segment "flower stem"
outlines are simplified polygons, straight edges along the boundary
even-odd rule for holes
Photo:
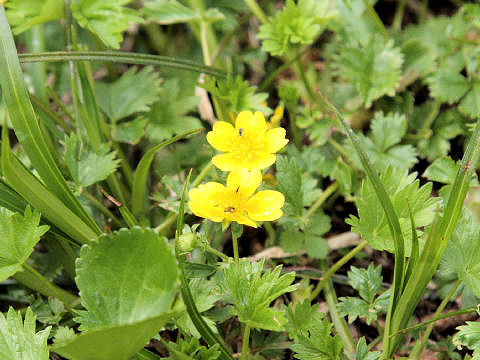
[[[259,20],[262,24],[265,24],[267,21],[267,17],[263,11],[259,6],[256,0],[244,0],[246,4],[249,8]]]
[[[427,328],[424,333],[420,342],[415,345],[410,356],[411,359],[421,359],[422,354],[425,346],[432,331],[434,326],[434,322],[432,322]],[[433,318],[438,317],[444,309],[447,304],[455,293],[462,282],[459,278],[444,298],[434,313]]]
[[[235,263],[238,264],[239,262],[239,257],[238,242],[238,238],[236,234],[232,231],[232,240],[234,257]]]
[[[249,345],[250,331],[250,327],[249,325],[245,325],[243,333],[242,342],[242,350],[240,360],[245,360],[247,359],[247,355],[249,351]]]
[[[302,223],[306,221],[328,198],[331,195],[339,188],[338,184],[336,181],[331,184],[323,191],[319,197],[309,209],[301,219]]]
[[[325,283],[325,297],[328,307],[331,318],[336,330],[344,344],[346,352],[350,359],[354,359],[356,348],[355,342],[346,322],[344,318],[339,315],[336,308],[337,300],[336,294],[331,280],[329,279]],[[326,270],[327,264],[325,260],[322,260],[320,266],[322,270]]]
[[[118,227],[123,227],[123,223],[100,201],[92,195],[87,191],[83,191],[82,194],[84,196],[88,199],[91,204],[106,216],[111,219],[114,224]]]
[[[326,285],[330,279],[330,277],[346,263],[361,251],[368,243],[365,239],[358,245],[338,261],[327,271],[310,296],[310,300],[313,301],[320,293]]]
[[[229,259],[229,257],[221,252],[214,248],[209,245],[207,245],[205,249],[206,251],[211,253],[219,257],[223,260],[225,261]]]
[[[301,56],[296,56],[296,62],[299,76],[307,92],[309,99],[313,102],[315,102],[316,96],[314,90],[308,80],[305,73],[301,60]]]

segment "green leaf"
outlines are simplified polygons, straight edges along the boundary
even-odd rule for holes
[[[377,319],[377,315],[375,311],[371,311],[370,305],[364,300],[359,298],[353,297],[340,297],[337,305],[337,309],[340,315],[344,316],[348,316],[348,322],[353,323],[358,317],[362,317],[366,319],[367,324],[371,324],[371,322]]]
[[[442,265],[449,271],[453,271],[457,274],[458,278],[462,280],[467,288],[476,296],[480,298],[480,226],[477,222],[475,216],[469,210],[464,209],[462,216],[459,220],[445,251],[442,261]]]
[[[302,173],[298,168],[294,159],[283,156],[277,156],[276,168],[277,172],[278,188],[285,196],[286,202],[292,206],[294,214],[301,216],[303,212],[303,208]]]
[[[118,167],[119,161],[115,159],[115,152],[109,152],[108,144],[102,144],[96,152],[82,145],[80,139],[73,132],[70,137],[65,137],[65,161],[76,184],[80,186],[86,187],[107,178]]]
[[[397,113],[390,113],[386,115],[382,112],[375,112],[371,127],[372,139],[382,152],[399,143],[405,135],[407,130],[407,121],[405,116]]]
[[[369,352],[368,347],[366,343],[365,337],[361,337],[357,345],[357,348],[355,360],[375,360],[379,358],[381,354],[381,353],[382,352],[378,351]]]
[[[451,184],[454,182],[456,175],[458,171],[458,166],[452,158],[448,157],[444,157],[435,160],[424,172],[423,176],[430,180],[446,184]]]
[[[480,79],[473,79],[470,81],[471,89],[465,96],[460,103],[459,110],[463,113],[473,118],[476,118],[480,116]]]
[[[225,19],[225,17],[217,8],[211,8],[202,13],[186,6],[175,0],[150,0],[145,3],[143,11],[145,15],[148,19],[153,20],[163,25],[167,25],[181,23],[206,21],[211,22],[220,21]]]
[[[49,352],[47,342],[51,327],[48,327],[41,331],[35,333],[35,317],[30,307],[27,308],[24,321],[22,324],[22,316],[20,310],[18,313],[10,306],[6,317],[0,312],[0,358],[4,359],[27,360],[49,360]]]
[[[65,15],[64,4],[64,0],[10,0],[5,5],[7,12],[9,23],[10,23],[15,34],[19,34],[35,25],[54,20],[63,18]]]
[[[119,325],[87,332],[68,339],[53,346],[51,350],[70,360],[130,360],[132,356],[144,346],[150,339],[165,323],[170,316],[163,314],[155,317],[129,324]]]
[[[296,289],[296,285],[291,285],[295,277],[294,273],[288,273],[280,276],[282,266],[278,266],[272,271],[266,271],[262,274],[264,259],[259,262],[251,262],[245,259],[237,263],[231,263],[224,271],[225,277],[225,281],[223,285],[228,293],[231,297],[234,308],[233,313],[238,316],[238,320],[252,327],[273,330],[281,330],[284,321],[282,312],[274,309],[269,306],[274,300],[283,294],[292,291]]]
[[[49,227],[45,225],[39,226],[40,220],[40,213],[31,210],[30,207],[27,207],[23,216],[17,213],[13,213],[4,208],[0,208],[0,232],[3,236],[0,236],[0,281],[4,280],[21,270],[23,264],[31,254],[35,245],[39,241],[41,236],[47,231]]]
[[[199,100],[197,96],[181,94],[179,83],[177,79],[169,79],[164,82],[157,101],[152,105],[151,110],[146,116],[149,120],[146,129],[146,133],[151,142],[157,143],[169,138],[176,134],[184,133],[190,130],[202,127],[201,122],[196,118],[185,115],[194,110]]]
[[[115,141],[127,143],[133,145],[137,144],[145,134],[145,127],[147,123],[147,119],[140,117],[131,121],[123,122],[119,124],[115,124],[112,130],[112,137]]]
[[[348,45],[342,46],[336,65],[338,69],[337,73],[348,81],[355,85],[360,93],[366,106],[370,107],[373,101],[384,95],[394,96],[401,74],[401,67],[403,60],[403,56],[399,48],[394,47],[393,40],[386,41],[384,37],[378,35],[371,37],[370,41],[364,46],[359,44],[356,46]]]
[[[79,25],[87,29],[96,35],[108,46],[112,48],[118,49],[122,40],[122,32],[128,28],[131,22],[138,23],[142,23],[143,19],[139,16],[138,12],[125,6],[133,0],[105,0],[101,1],[95,0],[79,0],[71,4],[72,15],[78,21]]]
[[[323,314],[319,313],[318,320],[319,321],[311,322],[307,331],[308,335],[300,334],[296,343],[290,348],[297,353],[293,357],[303,360],[333,360],[340,359],[340,355],[343,345],[339,335],[331,336],[330,334],[332,325],[328,321]]]
[[[258,38],[263,39],[262,49],[274,55],[281,56],[299,48],[302,45],[310,45],[320,33],[322,29],[321,25],[327,25],[330,20],[334,18],[335,13],[331,10],[328,2],[318,2],[314,0],[300,0],[296,3],[292,0],[287,0],[285,7],[280,11],[277,12],[275,18],[269,17],[268,22],[260,27]]]
[[[175,360],[214,360],[218,359],[220,355],[220,351],[218,349],[218,344],[208,348],[200,344],[198,339],[192,337],[189,342],[186,339],[180,338],[177,343],[169,342],[167,345],[168,350],[172,359]]]
[[[42,179],[47,189],[70,210],[68,211],[79,217],[83,223],[80,227],[87,226],[91,229],[84,232],[87,237],[92,233],[100,233],[98,226],[82,206],[70,189],[49,149],[41,131],[29,97],[18,58],[14,41],[5,14],[4,8],[0,5],[0,69],[0,84],[2,88],[2,95],[7,106],[10,118],[17,137],[24,150],[35,169]],[[18,192],[18,184],[11,184]]]
[[[448,71],[439,71],[437,72],[427,79],[430,90],[430,95],[434,98],[447,103],[451,104],[457,101],[468,91],[470,87],[467,79],[460,73],[446,70]]]
[[[299,335],[304,334],[308,334],[309,327],[310,323],[320,320],[322,316],[319,310],[319,303],[311,305],[309,300],[307,299],[302,302],[298,302],[294,307],[292,301],[288,306],[286,310],[286,316],[287,322],[285,326],[285,331],[287,331],[290,338],[296,341],[299,339]]]
[[[123,325],[133,323],[158,316],[168,311],[175,292],[175,287],[177,280],[177,269],[174,257],[164,240],[151,229],[143,229],[138,227],[129,230],[123,229],[110,235],[102,235],[98,241],[83,247],[76,265],[77,276],[76,280],[84,306],[88,312],[80,312],[79,320],[83,330],[90,330],[117,325]]]
[[[466,323],[467,325],[460,326],[456,328],[458,331],[453,338],[452,341],[458,348],[465,346],[470,350],[474,350],[473,355],[473,359],[478,359],[480,356],[480,322],[467,321]]]
[[[158,73],[154,72],[153,67],[148,66],[139,71],[134,66],[125,72],[119,79],[112,83],[107,83],[97,82],[95,85],[99,104],[101,108],[113,122],[139,112],[145,112],[150,110],[150,105],[155,102],[160,93],[160,79]]]
[[[370,263],[369,267],[366,269],[357,268],[352,265],[351,269],[348,273],[349,282],[352,287],[359,292],[360,296],[368,303],[372,303],[375,296],[380,290],[383,279],[381,272],[381,266],[374,267],[373,263]]]
[[[407,198],[410,202],[410,205],[418,228],[426,226],[432,222],[437,204],[438,198],[431,198],[432,184],[428,183],[420,188],[419,179],[415,180],[416,174],[414,173],[407,175],[406,171],[388,168],[381,174],[380,178],[384,186],[392,201],[396,213],[398,217],[403,236],[405,240],[405,256],[409,256],[412,243],[412,237],[410,219]],[[362,185],[360,193],[356,200],[359,217],[353,216],[346,220],[352,227],[352,231],[359,233],[363,238],[367,240],[372,247],[379,250],[386,250],[392,253],[394,248],[387,220],[379,200],[369,179],[367,179]]]
[[[210,82],[206,82],[204,86],[211,94],[219,98],[227,111],[237,114],[244,110],[250,110],[259,111],[266,115],[272,114],[272,110],[264,104],[269,94],[263,92],[257,93],[257,89],[255,86],[251,86],[247,80],[243,80],[241,76],[234,77],[229,75],[226,79],[211,80]]]

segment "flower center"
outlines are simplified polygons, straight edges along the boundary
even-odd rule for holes
[[[265,145],[263,139],[263,134],[259,138],[253,134],[249,134],[244,128],[238,128],[238,134],[232,142],[231,152],[235,154],[236,158],[240,161],[246,159],[250,159],[261,156],[264,151]]]
[[[239,213],[243,213],[245,210],[246,201],[248,200],[238,189],[235,191],[229,190],[225,191],[221,200],[219,206],[224,209],[224,213],[230,213],[228,214]]]

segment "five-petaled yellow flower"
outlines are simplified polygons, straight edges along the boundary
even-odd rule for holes
[[[262,170],[272,165],[276,160],[275,153],[281,149],[288,143],[288,139],[285,139],[286,130],[280,127],[268,130],[266,122],[262,112],[241,111],[235,121],[235,127],[227,122],[219,121],[214,124],[213,129],[207,135],[207,141],[216,149],[226,153],[214,156],[212,160],[213,164],[222,171],[233,171],[243,168],[249,170]]]
[[[226,188],[223,184],[215,182],[209,182],[189,191],[189,196],[190,200],[188,204],[193,213],[198,216],[209,219],[215,222],[229,221],[233,221],[253,227],[257,227],[256,221],[272,221],[280,218],[283,213],[281,209],[285,200],[283,194],[277,191],[269,190],[260,191],[254,194],[263,179],[260,170],[250,171],[243,169],[233,171],[228,175]]]

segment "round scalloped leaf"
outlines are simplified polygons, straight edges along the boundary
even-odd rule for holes
[[[80,257],[77,261],[76,266],[77,276],[76,280],[84,307],[88,310],[79,313],[77,320],[81,323],[81,330],[90,330],[134,323],[162,315],[169,310],[175,291],[177,280],[177,266],[175,257],[163,238],[159,237],[152,229],[144,229],[137,227],[129,230],[124,229],[109,235],[102,235],[98,241],[82,247]]]

